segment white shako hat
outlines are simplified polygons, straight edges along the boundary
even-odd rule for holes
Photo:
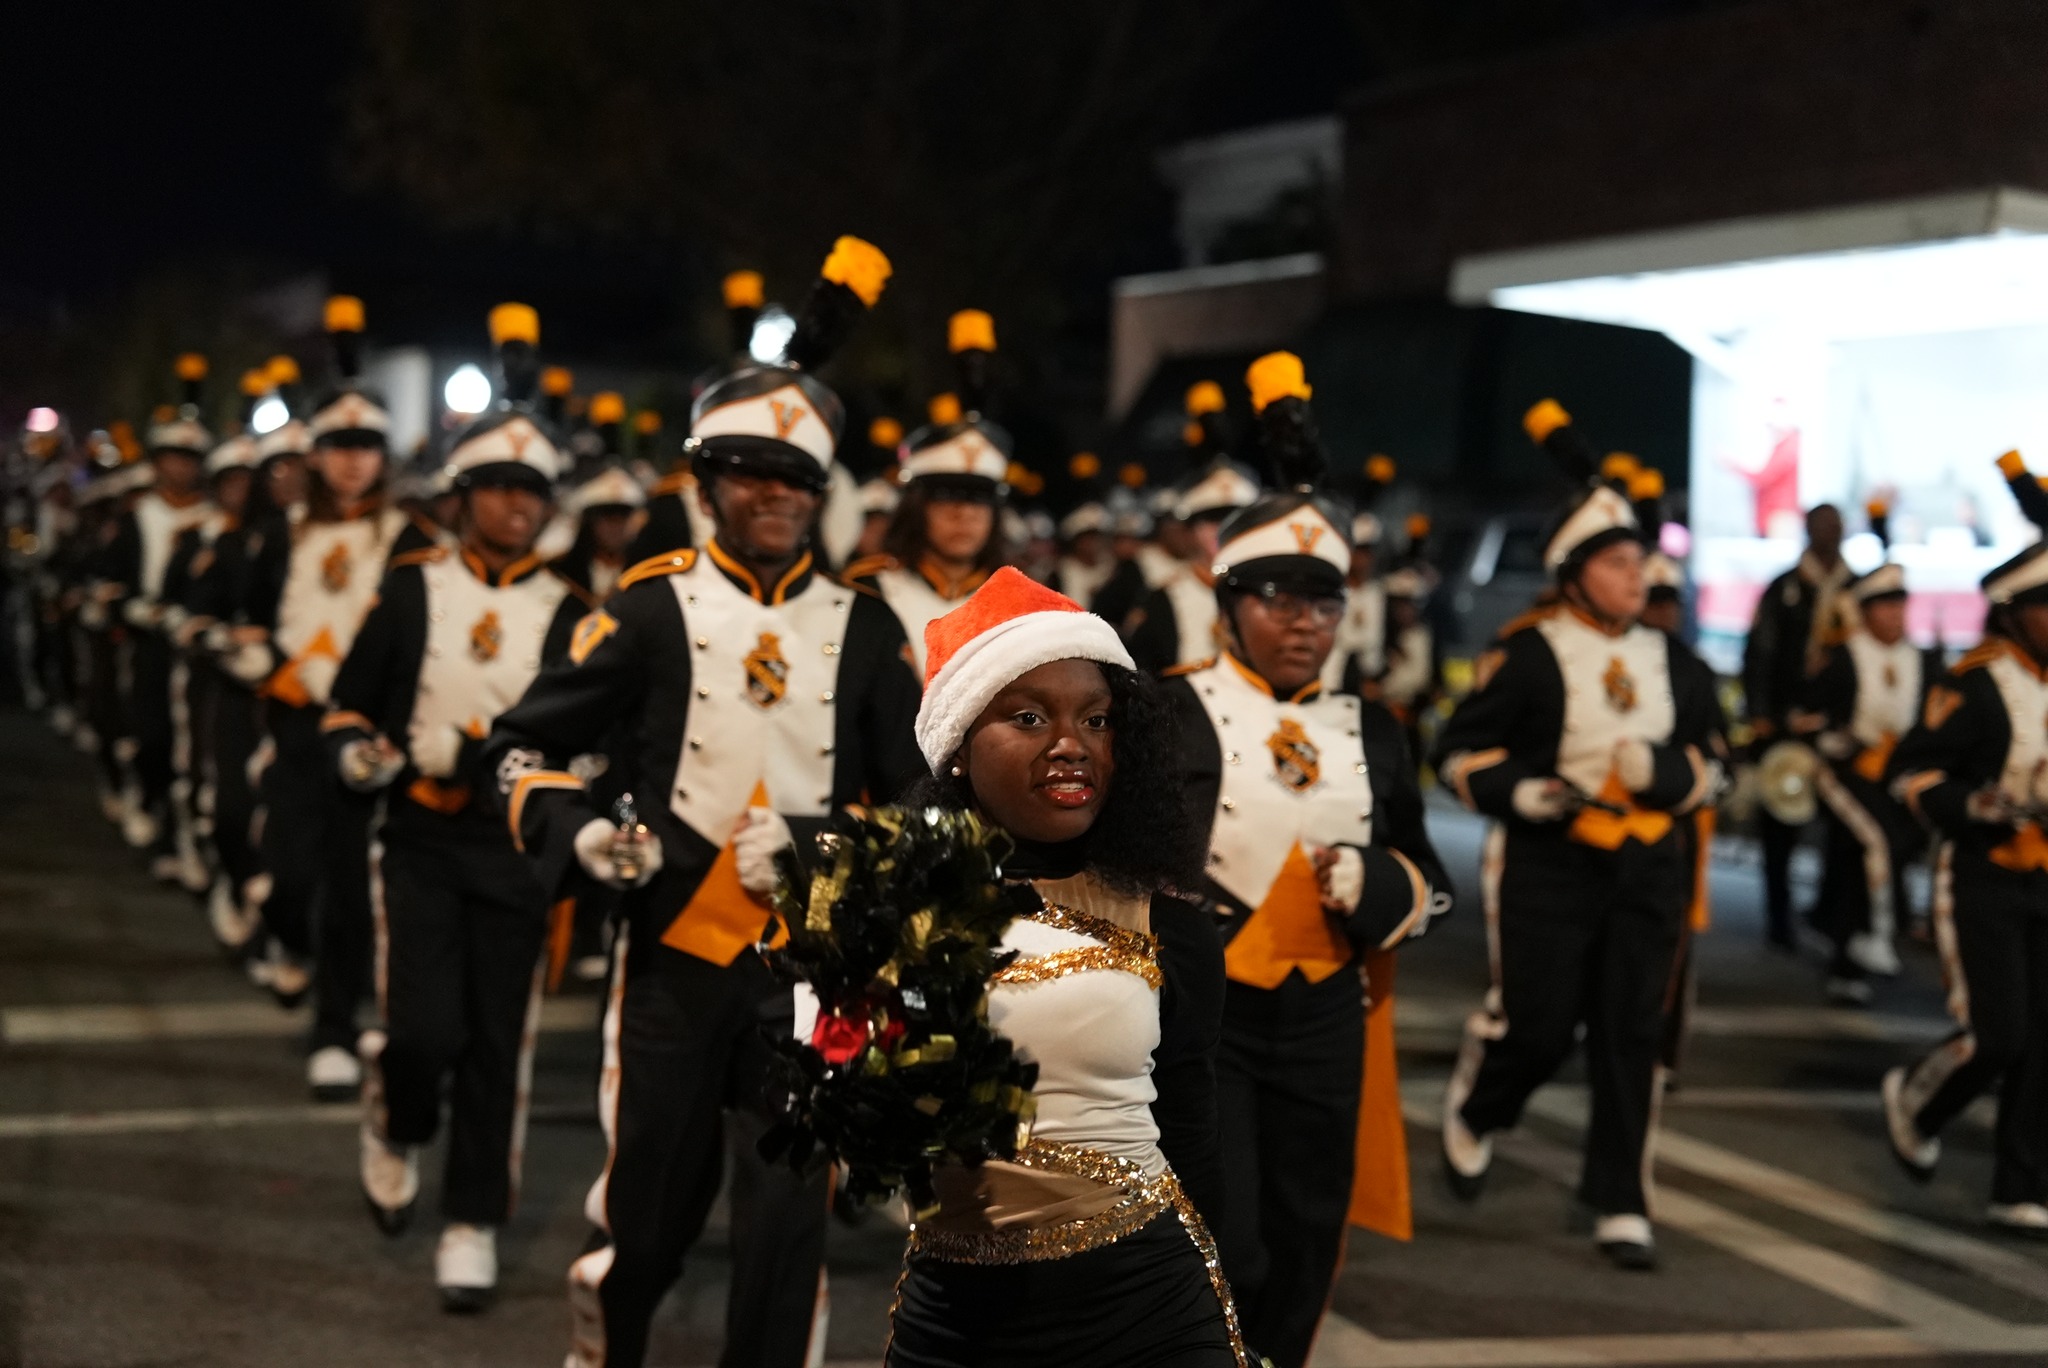
[[[145,445],[149,453],[178,452],[203,457],[215,446],[215,438],[200,418],[204,395],[204,382],[208,373],[208,362],[204,355],[195,352],[181,354],[176,360],[174,370],[180,385],[180,403],[159,421],[153,422],[146,433]]]
[[[999,569],[959,607],[929,623],[925,629],[926,667],[923,696],[915,725],[916,740],[933,773],[938,773],[960,749],[972,724],[999,692],[1025,673],[1056,660],[1084,659],[1133,671],[1135,664],[1113,626],[1066,597],[1008,566]]]
[[[1541,400],[1524,415],[1524,428],[1535,443],[1550,455],[1567,475],[1586,484],[1556,516],[1545,540],[1544,566],[1554,579],[1567,578],[1587,557],[1621,540],[1641,540],[1642,526],[1626,494],[1600,478],[1600,463],[1589,446],[1572,425],[1571,417],[1554,399]]]
[[[1350,562],[1352,511],[1316,493],[1328,465],[1307,401],[1312,393],[1297,355],[1276,351],[1256,360],[1246,374],[1259,424],[1260,445],[1277,489],[1228,518],[1219,531],[1219,549],[1212,568],[1219,591],[1247,592],[1274,585],[1333,595],[1343,595]]]
[[[566,464],[549,426],[535,413],[534,402],[540,379],[538,313],[523,303],[502,303],[489,314],[489,331],[498,355],[501,397],[492,411],[476,419],[455,436],[444,462],[444,470],[457,485],[520,484],[550,496]]]
[[[2048,541],[2038,541],[1992,570],[1981,581],[1982,588],[1993,607],[2048,600]],[[1998,465],[2023,513],[2038,529],[2048,528],[2048,492],[2024,464],[2019,451],[2007,451],[1999,458]]]
[[[577,515],[599,508],[643,508],[648,499],[644,487],[623,465],[614,463],[607,465],[572,490],[567,499],[567,510]]]
[[[355,296],[339,295],[331,297],[325,305],[325,322],[336,374],[336,388],[316,403],[305,425],[312,445],[372,446],[387,449],[391,422],[383,397],[363,387],[360,377],[365,316],[362,301]]]
[[[1171,487],[1171,498],[1153,511],[1159,516],[1186,522],[1199,518],[1222,519],[1256,501],[1262,491],[1256,474],[1228,457],[1226,440],[1226,401],[1222,387],[1215,380],[1201,380],[1190,386],[1185,395],[1183,439],[1189,450],[1193,472]]]
[[[956,498],[995,502],[1005,497],[1013,443],[1007,431],[983,417],[996,343],[993,318],[982,310],[961,310],[949,319],[948,347],[956,369],[956,391],[936,396],[928,409],[931,422],[905,440],[902,467],[905,478]]]
[[[704,474],[725,470],[785,478],[822,493],[829,483],[829,472],[844,425],[844,407],[836,394],[810,373],[829,359],[880,295],[893,268],[881,250],[855,237],[841,237],[835,242],[778,364],[746,363],[710,382],[693,403],[690,434],[683,447]]]
[[[860,500],[864,515],[891,515],[900,503],[901,490],[895,481],[885,476],[876,476],[860,485]]]

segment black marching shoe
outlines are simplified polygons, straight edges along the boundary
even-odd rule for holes
[[[1653,1271],[1657,1265],[1655,1242],[1651,1224],[1645,1216],[1629,1213],[1601,1215],[1596,1222],[1594,1234],[1597,1248],[1615,1267],[1630,1271]]]

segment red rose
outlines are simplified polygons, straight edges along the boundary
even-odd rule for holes
[[[829,1065],[838,1066],[849,1062],[861,1053],[869,1041],[870,1029],[866,1016],[848,1017],[832,1014],[819,1014],[810,1043]]]

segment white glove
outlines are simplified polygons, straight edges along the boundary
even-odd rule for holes
[[[213,623],[213,619],[188,613],[182,609],[178,609],[179,616],[175,624],[166,623],[176,644],[182,649],[191,650],[198,646]]]
[[[1654,753],[1649,743],[1638,738],[1630,738],[1617,742],[1614,752],[1614,766],[1616,775],[1630,793],[1639,793],[1650,787],[1654,780]]]
[[[1840,761],[1849,759],[1859,748],[1855,738],[1846,731],[1825,731],[1816,738],[1815,749],[1828,760]]]
[[[105,604],[95,599],[88,599],[79,606],[78,613],[79,622],[88,630],[97,631],[103,629],[107,624],[107,613]]]
[[[256,685],[268,678],[273,672],[273,659],[269,646],[260,642],[247,642],[228,651],[223,658],[223,666],[230,675],[246,684]]]
[[[750,807],[732,838],[740,883],[751,895],[764,900],[772,894],[778,878],[773,859],[777,853],[792,844],[792,835],[786,820],[778,813],[767,807]]]
[[[2015,824],[2020,818],[2014,802],[1997,785],[1988,785],[1971,793],[1966,800],[1966,815],[1971,821],[1987,825],[2006,826]]]
[[[339,662],[328,656],[307,656],[299,661],[298,677],[312,703],[324,703],[331,697],[332,687],[339,670]]]
[[[465,735],[461,730],[451,725],[444,724],[423,729],[421,733],[411,738],[409,746],[413,762],[422,774],[437,779],[446,779],[454,774]]]
[[[621,889],[642,886],[651,881],[663,864],[663,850],[660,841],[650,835],[638,840],[641,864],[638,878],[629,884],[621,874],[613,857],[620,839],[619,826],[602,818],[593,818],[579,830],[573,842],[573,847],[580,864],[592,878],[609,887]]]
[[[354,791],[368,793],[387,787],[403,769],[406,756],[395,748],[380,744],[380,740],[359,739],[344,746],[340,754],[338,768],[344,784]]]
[[[1362,853],[1355,847],[1341,846],[1330,850],[1336,860],[1326,867],[1318,866],[1323,906],[1330,910],[1347,914],[1356,909],[1363,890],[1364,871]]]
[[[154,625],[159,613],[159,606],[139,596],[127,599],[122,606],[122,616],[129,625],[146,630]]]
[[[207,650],[218,656],[224,656],[234,648],[232,638],[232,628],[226,622],[214,621],[207,626],[204,635],[204,645]]]
[[[1561,820],[1570,814],[1574,806],[1571,794],[1561,779],[1550,778],[1532,778],[1518,781],[1512,792],[1511,804],[1517,815],[1530,822],[1548,822]]]

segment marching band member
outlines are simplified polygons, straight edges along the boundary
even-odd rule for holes
[[[1370,684],[1371,695],[1381,701],[1409,733],[1412,741],[1419,741],[1421,717],[1436,700],[1440,676],[1440,658],[1433,632],[1423,614],[1423,605],[1431,586],[1426,570],[1409,563],[1391,571],[1381,579],[1385,618],[1382,673]]]
[[[379,1028],[366,1034],[361,1179],[372,1217],[388,1235],[407,1229],[418,1189],[418,1152],[439,1130],[444,1086],[450,1099],[449,1142],[435,1274],[444,1309],[465,1313],[488,1305],[497,1282],[496,1230],[510,1215],[517,1192],[547,916],[547,897],[488,804],[477,801],[482,740],[495,716],[517,701],[543,665],[566,657],[572,628],[596,602],[544,565],[536,549],[563,459],[525,404],[515,401],[473,423],[455,439],[446,461],[462,497],[460,549],[432,547],[393,557],[381,590],[337,677],[322,731],[343,783],[360,792],[390,792],[375,854]]]
[[[1123,624],[1127,640],[1140,668],[1156,672],[1209,659],[1217,653],[1219,642],[1213,563],[1218,549],[1218,529],[1226,518],[1255,502],[1261,493],[1257,477],[1225,454],[1221,439],[1222,404],[1220,388],[1212,400],[1191,390],[1189,408],[1202,407],[1195,420],[1205,434],[1200,451],[1211,453],[1209,462],[1194,475],[1175,502],[1175,517],[1187,530],[1189,545],[1180,572],[1145,597],[1139,609]]]
[[[1343,613],[1350,513],[1314,494],[1323,462],[1298,358],[1277,352],[1254,363],[1248,377],[1264,443],[1286,490],[1260,499],[1221,525],[1214,567],[1222,649],[1216,659],[1177,673],[1166,687],[1181,716],[1183,783],[1196,810],[1210,814],[1205,892],[1223,918],[1227,982],[1217,1074],[1227,1188],[1218,1241],[1249,1344],[1283,1368],[1306,1363],[1339,1266],[1350,1219],[1407,1238],[1406,1159],[1391,1034],[1392,949],[1449,906],[1450,884],[1425,831],[1415,767],[1398,724],[1380,706],[1323,690],[1319,678]],[[1368,996],[1380,1042],[1368,1064]]]
[[[1811,921],[1835,945],[1824,990],[1831,1001],[1863,1006],[1872,999],[1867,975],[1895,976],[1901,969],[1893,938],[1907,903],[1904,869],[1925,843],[1921,823],[1883,788],[1885,772],[1897,743],[1921,713],[1925,692],[1942,674],[1940,662],[1906,638],[1907,585],[1903,568],[1889,561],[1848,584],[1845,591],[1859,623],[1842,643],[1830,648],[1819,672],[1807,681],[1799,710],[1790,719],[1795,731],[1810,734],[1825,763],[1816,775],[1816,788],[1826,813],[1825,865]],[[1882,504],[1873,504],[1871,517],[1883,541],[1885,516]]]
[[[174,648],[162,629],[167,606],[163,598],[164,577],[178,536],[213,513],[204,485],[204,462],[215,441],[199,418],[207,360],[194,352],[178,357],[177,372],[185,391],[178,409],[149,428],[148,444],[154,480],[119,521],[107,555],[104,592],[118,599],[127,631],[128,681],[126,707],[134,741],[133,765],[140,805],[126,833],[131,844],[152,850],[151,872],[155,878],[204,891],[204,870],[178,858],[179,836],[170,806],[174,772],[175,727],[172,712]]]
[[[327,302],[326,318],[339,384],[309,415],[306,502],[284,511],[260,529],[245,612],[247,626],[229,669],[262,679],[266,729],[274,754],[262,777],[263,829],[262,861],[271,881],[261,912],[271,946],[253,970],[281,1003],[303,998],[318,969],[315,1021],[308,1045],[307,1083],[318,1100],[351,1100],[361,1084],[355,1015],[370,985],[371,923],[368,854],[372,801],[337,782],[318,730],[336,674],[375,598],[389,558],[424,540],[386,499],[389,417],[382,399],[358,383],[363,313],[360,299],[338,295]]]
[[[1795,565],[1764,588],[1745,646],[1742,673],[1746,712],[1760,748],[1786,733],[1788,719],[1808,675],[1818,668],[1826,648],[1841,638],[1842,592],[1853,575],[1840,557],[1844,521],[1835,506],[1821,503],[1806,514],[1808,547]],[[1789,950],[1795,946],[1789,866],[1802,831],[1762,810],[1757,813],[1763,854],[1768,940],[1773,947]]]
[[[778,987],[755,946],[771,935],[763,895],[773,887],[772,854],[798,825],[853,802],[891,799],[920,769],[911,734],[917,688],[901,627],[881,600],[823,578],[808,544],[843,420],[840,400],[811,374],[880,293],[889,265],[868,243],[842,237],[827,262],[781,365],[742,365],[698,396],[687,449],[717,530],[698,550],[679,549],[634,567],[605,607],[579,626],[566,664],[544,672],[494,729],[486,754],[514,836],[552,894],[572,867],[608,886],[630,888],[606,1021],[602,1114],[611,1155],[585,1206],[600,1234],[568,1274],[575,1319],[571,1366],[641,1364],[652,1315],[698,1236],[721,1182],[729,1109],[736,1134],[733,1279],[723,1363],[803,1365],[820,1299],[826,1201],[823,1185],[765,1165],[753,1147],[767,1066],[764,1018],[789,1031],[789,990]],[[628,830],[588,806],[584,784],[567,766],[623,722],[632,737],[631,769],[649,789]]]
[[[621,462],[610,460],[571,491],[564,502],[578,523],[571,547],[553,563],[553,568],[576,583],[599,604],[609,597],[629,563],[626,556],[643,519],[648,501],[646,491]],[[605,392],[592,397],[589,412],[609,455],[618,451],[617,432],[624,419],[624,402],[617,393]]]
[[[1981,584],[1990,603],[1985,640],[1928,691],[1918,722],[1899,744],[1886,771],[1894,791],[1940,838],[1933,919],[1956,1033],[1912,1065],[1893,1069],[1883,1079],[1882,1095],[1892,1151],[1906,1171],[1922,1183],[1932,1178],[1945,1126],[1994,1084],[1999,1089],[1989,1221],[1993,1226],[2038,1238],[2048,1237],[2048,1098],[2039,1076],[2048,1048],[2048,848],[2043,815],[2048,806],[2048,542],[2037,542],[1986,575]],[[2030,521],[2048,527],[2048,497],[2014,452],[1999,462]]]
[[[1544,559],[1559,593],[1555,602],[1512,623],[1476,668],[1475,687],[1451,717],[1438,743],[1438,772],[1461,801],[1499,823],[1488,836],[1484,869],[1494,980],[1483,1009],[1473,1014],[1445,1097],[1442,1138],[1447,1173],[1460,1196],[1477,1197],[1491,1161],[1491,1134],[1515,1124],[1529,1095],[1562,1067],[1584,1025],[1593,1107],[1579,1197],[1594,1212],[1596,1245],[1618,1267],[1648,1270],[1656,1263],[1646,1178],[1659,1088],[1663,1024],[1693,883],[1692,847],[1679,829],[1718,786],[1718,766],[1708,757],[1718,712],[1699,675],[1675,665],[1671,640],[1636,621],[1644,603],[1641,528],[1626,498],[1595,478],[1596,465],[1561,408],[1545,400],[1524,419],[1532,436],[1589,486],[1568,506],[1545,542]]]
[[[1069,475],[1080,488],[1080,500],[1058,521],[1057,532],[1061,548],[1056,574],[1060,591],[1084,606],[1089,605],[1115,572],[1116,562],[1109,550],[1110,515],[1107,507],[1093,490],[1102,470],[1100,458],[1092,452],[1077,452],[1068,463]]]
[[[1007,557],[998,517],[1007,496],[1011,445],[1009,434],[983,416],[995,339],[993,319],[981,310],[964,310],[951,316],[948,343],[958,371],[957,403],[907,439],[901,468],[904,479],[881,556],[848,566],[846,580],[873,590],[890,606],[906,631],[914,664],[922,671],[925,627],[973,593]]]
[[[1338,626],[1333,649],[1322,673],[1323,686],[1330,691],[1359,692],[1384,672],[1386,651],[1386,590],[1378,575],[1378,553],[1383,534],[1382,522],[1369,506],[1395,475],[1394,461],[1381,453],[1368,459],[1365,468],[1366,482],[1350,530],[1350,563],[1346,573],[1345,616]]]

